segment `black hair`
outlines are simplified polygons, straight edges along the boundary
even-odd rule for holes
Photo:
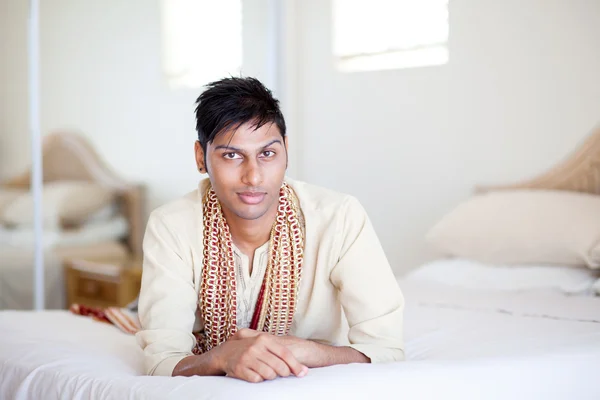
[[[228,77],[208,84],[206,90],[196,99],[196,128],[198,139],[206,157],[206,146],[213,141],[218,134],[229,129],[235,129],[248,122],[252,122],[254,128],[258,129],[268,123],[275,123],[284,139],[286,134],[286,127],[284,118],[279,106],[279,101],[273,97],[272,92],[263,85],[258,79],[250,77]]]

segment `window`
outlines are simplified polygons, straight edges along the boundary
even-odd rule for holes
[[[334,38],[333,47],[337,68],[342,71],[357,71],[405,68],[446,64],[448,60],[447,42],[448,38],[448,0],[333,0]]]
[[[242,64],[242,9],[241,0],[162,0],[163,65],[164,71],[170,87],[179,87],[198,88],[211,81],[230,75],[239,75]]]

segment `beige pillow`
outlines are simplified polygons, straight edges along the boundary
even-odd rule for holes
[[[112,189],[91,182],[77,181],[57,181],[44,184],[43,189],[43,203],[42,212],[44,224],[48,227],[52,228],[62,224],[77,224],[104,207],[113,202],[115,197]],[[32,226],[34,221],[33,210],[33,194],[28,191],[20,195],[0,211],[0,221],[9,226]]]
[[[20,189],[4,188],[0,188],[0,215],[3,210],[22,194],[26,193],[26,190]]]
[[[493,192],[475,196],[457,207],[432,228],[427,235],[427,240],[438,251],[446,255],[471,259],[489,263],[511,264],[536,263],[547,263],[569,265],[586,265],[592,268],[600,268],[600,196],[595,195],[560,191],[522,190],[514,191]]]

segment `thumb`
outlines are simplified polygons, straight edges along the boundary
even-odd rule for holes
[[[242,328],[235,333],[232,338],[235,339],[242,339],[254,337],[259,335],[261,333],[257,331],[247,328]]]

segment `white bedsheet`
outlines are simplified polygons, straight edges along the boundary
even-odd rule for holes
[[[0,399],[230,399],[317,399],[390,398],[407,400],[416,399],[600,399],[600,386],[597,382],[600,362],[600,298],[570,298],[551,292],[517,294],[457,291],[443,286],[401,283],[407,302],[405,324],[407,361],[395,364],[338,366],[311,370],[305,378],[287,378],[259,384],[251,384],[225,377],[143,377],[142,356],[133,336],[127,336],[111,326],[61,312],[0,312]]]

